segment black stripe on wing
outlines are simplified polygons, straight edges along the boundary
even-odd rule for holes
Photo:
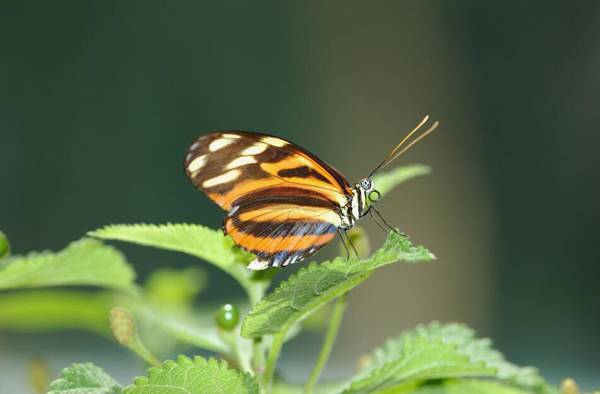
[[[288,203],[300,206],[307,206],[328,208],[336,212],[340,212],[340,207],[325,196],[319,192],[303,188],[291,186],[276,186],[257,190],[248,195],[244,196],[236,200],[231,203],[232,209],[229,213],[230,216],[235,213],[238,209],[249,210],[267,205]]]
[[[266,233],[270,237],[296,236],[309,235],[318,235],[337,232],[337,226],[329,222],[316,220],[306,221],[286,221],[282,222],[264,221],[241,221],[236,215],[231,219],[233,224],[240,233],[251,234],[257,236],[264,236]]]

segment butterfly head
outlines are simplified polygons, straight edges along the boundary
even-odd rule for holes
[[[359,184],[359,187],[365,191],[367,193],[373,190],[374,190],[374,186],[373,182],[369,177],[361,179],[361,180]]]
[[[369,208],[371,204],[377,202],[380,198],[380,193],[375,189],[375,185],[373,181],[369,176],[360,180],[355,186],[355,197],[353,201],[355,207],[354,215],[356,219],[364,216],[369,212]]]

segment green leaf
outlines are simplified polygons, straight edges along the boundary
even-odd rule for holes
[[[304,394],[306,393],[304,385],[293,385],[285,382],[279,381],[275,381],[272,388],[272,394]],[[313,391],[313,394],[336,394],[341,392],[339,391],[343,388],[342,383],[336,382],[326,382],[316,386]]]
[[[381,193],[381,195],[385,195],[399,184],[415,177],[425,175],[431,173],[431,168],[427,166],[419,164],[399,167],[393,170],[375,175],[373,178],[373,184],[375,185],[375,189]]]
[[[92,294],[88,292],[72,290],[46,289],[23,292],[3,293],[0,297],[0,328],[5,329],[32,332],[72,329],[81,329],[104,335],[109,335],[108,324],[108,313],[113,304],[113,294],[106,292]]]
[[[190,306],[196,297],[208,284],[208,278],[206,273],[202,270],[196,267],[192,267],[182,270],[177,270],[169,268],[164,268],[153,271],[145,282],[144,288],[144,292],[150,302],[168,307],[183,307]]]
[[[252,303],[256,303],[262,296],[267,285],[266,281],[252,280],[264,274],[254,272],[245,268],[245,265],[253,259],[252,255],[234,247],[234,241],[229,237],[223,235],[222,231],[208,228],[203,226],[190,224],[166,224],[162,225],[142,224],[121,224],[107,226],[88,233],[88,235],[103,239],[124,241],[169,250],[181,252],[198,257],[216,266],[229,274],[237,280],[250,296]],[[389,172],[376,175],[373,179],[379,191],[383,195],[399,184],[409,179],[429,172],[429,167],[421,165],[412,165],[398,168]]]
[[[149,324],[153,330],[152,334],[156,335],[156,329],[160,329],[174,338],[183,343],[189,344],[200,348],[227,355],[230,351],[229,347],[223,341],[219,336],[216,327],[204,324],[191,316],[187,316],[180,314],[173,314],[146,306],[134,307],[135,312],[145,324]]]
[[[378,392],[382,389],[416,381],[453,378],[480,377],[495,378],[531,391],[544,392],[546,384],[533,368],[520,368],[506,361],[502,355],[491,348],[491,342],[487,339],[476,339],[473,331],[465,326],[457,324],[442,325],[438,323],[433,323],[427,326],[419,326],[415,329],[387,341],[385,345],[375,351],[359,376],[355,378],[344,393],[371,393]]]
[[[252,256],[234,247],[233,240],[229,237],[224,236],[222,231],[210,229],[199,225],[185,224],[169,224],[161,225],[139,224],[131,225],[112,225],[87,233],[97,238],[123,241],[163,249],[181,252],[200,258],[216,266],[234,277],[250,294],[253,290],[251,280],[252,272],[245,268],[245,264],[252,260]]]
[[[296,322],[302,319],[331,300],[347,292],[368,278],[376,269],[389,264],[400,261],[411,263],[431,261],[435,257],[422,246],[414,247],[407,238],[391,231],[384,246],[368,259],[362,260],[337,258],[332,261],[319,264],[312,263],[307,267],[301,269],[286,281],[281,283],[277,289],[262,300],[250,311],[243,323],[241,335],[248,338],[259,337],[268,334],[274,334],[287,329]]]
[[[149,368],[147,377],[136,378],[133,385],[127,386],[124,390],[124,394],[155,394],[188,393],[219,394],[227,393],[238,394],[258,394],[258,386],[254,378],[248,375],[229,368],[225,362],[212,359],[207,360],[197,356],[192,360],[184,356],[179,356],[177,361],[167,361],[162,368]]]
[[[116,394],[121,393],[121,385],[117,382],[100,368],[89,363],[83,364],[74,364],[70,367],[63,370],[63,377],[51,383],[49,394]]]
[[[454,380],[450,379],[422,385],[415,384],[411,384],[399,387],[400,386],[376,391],[377,394],[530,394],[531,392],[520,388],[498,382],[482,380]]]
[[[6,236],[1,230],[0,233],[0,259],[5,257],[9,255],[10,253],[10,244],[7,237]]]
[[[121,290],[132,290],[135,276],[134,272],[120,252],[113,248],[93,239],[83,239],[72,243],[60,252],[34,252],[24,256],[13,256],[0,262],[0,289],[9,289],[73,285],[89,285]]]

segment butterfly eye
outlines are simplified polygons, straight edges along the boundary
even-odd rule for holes
[[[369,190],[372,188],[372,183],[369,178],[365,178],[361,180],[361,186],[363,189],[368,191]]]
[[[374,190],[370,192],[368,196],[369,200],[373,203],[379,201],[381,197],[381,193],[376,190]]]

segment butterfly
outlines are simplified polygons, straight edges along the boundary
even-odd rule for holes
[[[343,238],[347,230],[353,227],[359,219],[368,214],[391,229],[373,205],[380,196],[371,177],[439,126],[437,122],[420,134],[416,134],[429,119],[427,115],[385,158],[368,176],[363,178],[356,185],[351,185],[341,173],[308,151],[297,145],[273,135],[244,131],[220,131],[200,136],[188,149],[184,163],[187,175],[194,185],[227,212],[223,226],[224,232],[233,238],[236,244],[257,257],[247,267],[253,270],[261,270],[271,267],[284,267],[311,256],[328,243],[338,234]]]

